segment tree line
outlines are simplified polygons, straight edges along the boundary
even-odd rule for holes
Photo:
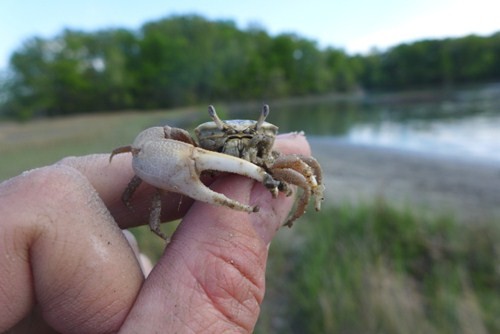
[[[25,119],[33,117],[116,110],[165,108],[189,104],[206,103],[216,100],[243,100],[347,92],[361,89],[372,90],[399,90],[440,85],[447,86],[464,83],[496,81],[500,79],[500,32],[487,37],[471,36],[453,39],[429,40],[399,45],[385,51],[374,51],[366,55],[349,55],[344,50],[332,47],[320,49],[315,41],[291,33],[271,36],[259,25],[240,30],[233,21],[210,21],[200,16],[174,16],[144,24],[138,31],[123,29],[109,29],[90,32],[67,30],[52,38],[33,37],[25,41],[11,56],[8,73],[1,79],[0,115]]]

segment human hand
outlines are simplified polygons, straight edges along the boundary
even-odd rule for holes
[[[70,332],[74,333],[127,332],[251,332],[257,320],[264,293],[266,263],[269,243],[286,218],[293,204],[293,198],[281,195],[275,200],[266,188],[250,179],[235,175],[222,175],[211,184],[211,188],[241,202],[260,206],[260,212],[250,214],[187,199],[175,194],[167,194],[163,199],[163,221],[183,218],[169,245],[151,273],[145,281],[134,253],[120,230],[146,222],[153,188],[142,185],[133,197],[134,211],[130,211],[119,199],[133,173],[129,155],[117,156],[110,165],[108,154],[65,159],[57,164],[27,172],[0,184],[0,333],[14,326],[20,332]],[[304,136],[290,134],[277,137],[276,149],[284,153],[311,154]]]

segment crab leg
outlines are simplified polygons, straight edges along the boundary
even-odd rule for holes
[[[129,183],[126,188],[123,194],[122,195],[122,202],[130,209],[132,209],[132,204],[131,206],[130,200],[132,196],[136,190],[140,185],[142,181],[138,176],[134,176]]]
[[[295,170],[300,173],[304,175],[308,179],[309,179],[313,186],[318,185],[312,169],[309,165],[304,162],[301,156],[297,155],[282,155],[276,159],[272,166],[273,169],[285,168],[289,168]]]
[[[320,165],[318,161],[314,158],[301,155],[298,155],[303,162],[304,162],[312,168],[318,184],[322,184],[322,170]]]
[[[126,146],[119,147],[115,149],[114,149],[110,155],[109,160],[110,164],[112,160],[115,154],[116,155],[118,154],[132,152],[133,150],[132,146],[128,145]]]
[[[150,212],[149,224],[151,231],[152,231],[163,239],[168,241],[168,237],[160,230],[161,218],[160,220],[161,212],[161,191],[160,189],[156,189],[152,199],[151,211]]]
[[[303,188],[302,194],[298,201],[297,206],[294,213],[288,218],[284,225],[291,227],[294,221],[300,217],[305,213],[307,205],[308,205],[311,193],[311,188],[305,176],[293,169],[289,168],[284,168],[282,169],[277,169],[272,171],[274,177],[275,177],[279,180],[283,180],[286,182],[297,186]]]
[[[275,170],[279,170],[281,168],[286,168],[294,170],[303,175],[308,181],[309,186],[308,188],[310,192],[315,198],[315,210],[318,211],[321,209],[321,202],[323,198],[324,185],[322,183],[322,175],[321,168],[317,160],[311,157],[307,157],[300,155],[287,155],[285,156],[280,156],[274,163],[272,167],[273,171],[273,175],[275,175]]]

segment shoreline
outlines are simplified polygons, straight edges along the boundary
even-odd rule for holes
[[[500,165],[493,162],[477,161],[375,146],[353,144],[340,140],[312,136],[308,138],[314,155],[322,165],[326,189],[324,205],[372,203],[379,198],[399,208],[410,209],[416,213],[436,216],[450,216],[464,222],[473,222],[500,219]]]

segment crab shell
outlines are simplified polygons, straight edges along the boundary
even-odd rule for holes
[[[269,166],[274,161],[274,157],[277,153],[273,155],[272,148],[279,128],[275,125],[267,122],[265,120],[269,113],[269,107],[265,104],[258,120],[230,120],[224,121],[220,120],[212,106],[209,107],[209,113],[213,121],[200,124],[194,131],[198,140],[198,144],[201,148],[212,151],[224,153],[233,156],[244,159],[260,166]]]
[[[257,121],[251,120],[228,120],[223,122],[228,125],[232,130],[233,128],[235,133],[221,130],[215,122],[206,122],[201,124],[194,130],[199,142],[200,147],[214,151],[224,151],[223,148],[227,146],[227,143],[231,141],[236,141],[240,143],[240,146],[245,146],[257,133],[257,131],[262,135],[270,138],[270,143],[274,144],[274,139],[278,132],[278,127],[271,123],[265,122],[261,125],[260,129],[256,130]]]

